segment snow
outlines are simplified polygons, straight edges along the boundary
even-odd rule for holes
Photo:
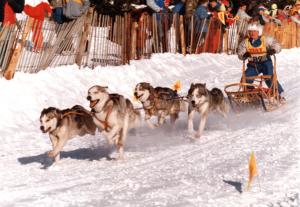
[[[77,65],[48,69],[35,74],[17,72],[13,80],[0,79],[0,182],[0,206],[179,206],[236,207],[299,206],[300,166],[299,151],[300,105],[298,95],[300,91],[300,49],[282,50],[277,57],[277,68],[279,80],[284,87],[287,104],[272,112],[264,112],[262,108],[251,108],[237,114],[230,111],[226,119],[215,113],[210,114],[203,136],[198,140],[193,141],[187,137],[187,113],[181,113],[173,131],[168,124],[151,131],[144,122],[134,132],[130,132],[126,144],[124,161],[111,160],[116,156],[115,149],[109,145],[100,133],[95,136],[76,137],[68,142],[61,153],[62,158],[59,163],[53,165],[45,153],[52,149],[48,136],[40,131],[39,117],[42,109],[51,106],[63,109],[79,104],[88,109],[87,90],[95,84],[108,86],[110,91],[119,93],[131,99],[137,108],[141,104],[133,100],[133,89],[138,82],[146,81],[155,86],[172,86],[176,80],[180,80],[182,84],[181,94],[186,94],[191,82],[205,82],[209,88],[216,87],[223,89],[226,84],[239,81],[242,63],[236,57],[223,54],[207,54],[183,56],[179,54],[156,54],[149,60],[132,61],[130,65],[78,70]],[[252,150],[256,155],[258,174],[248,191],[245,187],[248,180],[248,161]],[[199,116],[194,125],[198,126]]]

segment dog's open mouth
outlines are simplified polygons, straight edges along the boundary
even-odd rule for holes
[[[48,128],[45,130],[46,129],[42,129],[40,130],[44,133],[48,133],[50,131],[51,127]]]
[[[139,95],[135,94],[135,98],[139,100],[143,95],[144,94]]]
[[[90,100],[90,108],[93,108],[99,101],[99,99],[95,100]]]

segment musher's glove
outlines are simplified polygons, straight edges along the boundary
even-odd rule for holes
[[[270,56],[275,54],[276,52],[276,50],[275,49],[271,49],[267,51],[267,54],[270,55]]]
[[[250,57],[251,57],[251,54],[248,52],[247,52],[243,55],[243,59],[245,60]]]

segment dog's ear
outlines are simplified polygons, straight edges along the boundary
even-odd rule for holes
[[[53,109],[55,109],[54,112],[57,118],[60,120],[63,118],[63,114],[62,111],[56,108]]]
[[[99,90],[101,92],[107,92],[108,86],[98,86],[97,90]]]
[[[150,83],[145,83],[145,88],[147,89],[151,89],[151,87]]]

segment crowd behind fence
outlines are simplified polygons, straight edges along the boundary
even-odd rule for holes
[[[63,65],[77,64],[81,67],[88,67],[93,68],[97,66],[116,65],[129,64],[130,60],[148,58],[154,53],[162,53],[166,52],[173,53],[192,54],[207,53],[217,53],[224,52],[230,54],[235,54],[240,40],[246,36],[247,21],[237,21],[228,28],[224,28],[222,24],[217,18],[213,18],[201,20],[194,17],[179,16],[178,14],[167,14],[155,13],[152,15],[145,14],[137,20],[133,18],[128,14],[121,16],[110,16],[98,14],[91,9],[87,14],[71,22],[58,25],[51,21],[43,21],[42,25],[31,18],[25,18],[19,21],[17,25],[5,26],[0,32],[0,67],[1,73],[9,67],[16,67],[16,71],[35,73],[48,67],[55,67]],[[281,43],[284,48],[300,47],[300,26],[292,22],[286,21],[280,26],[274,23],[270,23],[265,26],[265,30],[266,34],[272,35]]]

